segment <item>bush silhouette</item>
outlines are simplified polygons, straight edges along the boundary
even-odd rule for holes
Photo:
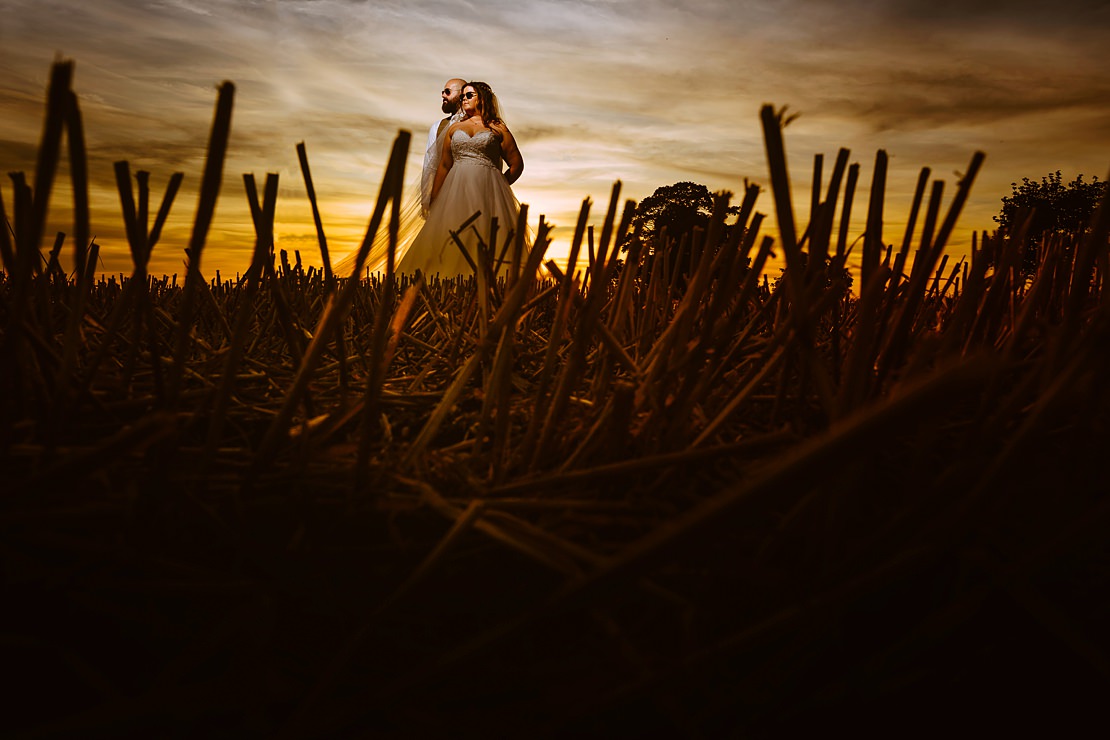
[[[1002,198],[1002,210],[994,219],[1004,235],[1020,239],[1023,251],[1022,270],[1027,276],[1035,273],[1037,268],[1037,247],[1047,238],[1056,235],[1078,236],[1086,232],[1093,212],[1105,193],[1106,182],[1094,177],[1090,182],[1084,181],[1082,173],[1066,185],[1058,170],[1041,178],[1040,183],[1023,177],[1021,184],[1012,183],[1012,195]]]

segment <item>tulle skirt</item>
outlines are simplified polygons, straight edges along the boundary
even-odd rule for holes
[[[503,175],[495,168],[463,159],[456,162],[447,174],[438,196],[431,206],[425,224],[402,255],[397,265],[397,272],[414,273],[418,268],[428,277],[438,275],[442,278],[474,274],[470,264],[450,235],[477,212],[482,214],[458,234],[472,260],[477,260],[479,234],[482,242],[489,243],[491,218],[498,220],[497,242],[493,247],[493,258],[499,257],[509,231],[515,229],[520,207]],[[525,233],[525,253],[530,246],[529,234]],[[507,263],[512,253],[506,252]]]

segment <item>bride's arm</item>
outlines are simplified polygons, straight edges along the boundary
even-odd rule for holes
[[[524,161],[514,138],[508,128],[502,124],[494,124],[493,128],[501,135],[501,147],[503,159],[508,166],[508,170],[504,174],[506,180],[511,186],[521,175],[524,168]]]
[[[451,135],[458,124],[453,124],[448,130],[444,137],[443,150],[439,159],[439,163],[433,183],[431,192],[430,203],[435,201],[439,193],[448,172],[453,165],[451,153]]]

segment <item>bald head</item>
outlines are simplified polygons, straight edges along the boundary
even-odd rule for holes
[[[453,114],[458,110],[460,103],[460,96],[466,81],[458,78],[452,78],[445,83],[441,93],[442,101],[441,109],[446,114]]]

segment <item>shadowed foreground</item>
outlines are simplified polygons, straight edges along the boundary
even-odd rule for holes
[[[542,220],[529,254],[506,224],[473,259],[476,277],[448,282],[391,275],[345,281],[323,272],[274,265],[271,233],[276,177],[260,198],[247,178],[259,238],[251,269],[236,283],[207,282],[199,272],[206,209],[218,195],[221,111],[230,116],[230,89],[221,91],[206,180],[185,283],[149,277],[145,190],[127,218],[136,269],[129,279],[95,279],[87,225],[75,227],[78,273],[67,277],[38,245],[62,130],[79,151],[77,101],[56,68],[36,189],[15,190],[1,286],[4,492],[0,512],[4,566],[3,658],[10,677],[6,733],[27,736],[601,735],[762,736],[844,725],[870,735],[904,727],[960,728],[1065,727],[1093,716],[1106,686],[1110,512],[1105,470],[1110,352],[1106,203],[1083,238],[1047,241],[1033,282],[1020,278],[1020,238],[983,237],[972,262],[948,268],[942,252],[982,157],[976,155],[948,207],[923,171],[910,229],[923,202],[922,237],[887,248],[880,235],[885,153],[878,154],[857,297],[845,285],[846,231],[834,234],[837,209],[849,210],[857,171],[843,151],[805,230],[795,229],[779,124],[770,108],[762,114],[786,275],[772,288],[759,277],[773,242],[761,237],[756,188],[745,193],[738,222],[726,229],[724,196],[708,229],[678,243],[627,238],[631,207],[618,219],[618,187],[599,238],[580,221],[567,274],[538,272],[549,233]],[[400,192],[407,135],[399,136],[355,275]],[[512,266],[496,281],[490,265],[502,253]],[[79,200],[83,168],[71,165]]]

